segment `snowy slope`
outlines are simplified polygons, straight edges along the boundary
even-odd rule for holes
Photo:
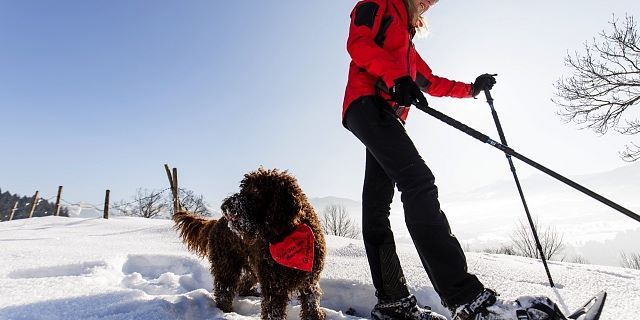
[[[556,259],[582,257],[593,263],[616,266],[620,265],[620,253],[624,251],[628,253],[637,252],[640,235],[640,224],[613,209],[546,175],[537,172],[530,176],[521,176],[520,179],[531,214],[539,220],[541,226],[551,226],[562,235],[566,248]],[[512,242],[511,238],[520,221],[525,221],[526,217],[513,178],[471,190],[459,191],[444,188],[440,190],[440,201],[455,234],[465,246],[474,251],[490,248],[495,249]],[[611,170],[587,175],[567,177],[578,183],[637,213],[640,213],[640,187],[636,181],[640,181],[640,163],[635,163]],[[327,205],[338,204],[345,207],[356,224],[361,226],[361,203],[350,199],[334,197],[310,198],[310,200],[320,214]],[[397,192],[392,207],[390,220],[397,242],[411,244],[412,242],[405,224],[399,191]]]
[[[209,292],[212,286],[207,263],[187,252],[172,229],[171,221],[129,218],[96,219],[45,217],[0,223],[0,319],[259,319],[260,303],[258,298],[238,298],[234,304],[234,313],[223,314],[211,300]],[[607,289],[609,296],[602,319],[633,320],[640,311],[640,271],[613,267],[551,262],[551,270],[563,303],[573,309],[600,289]],[[366,316],[375,301],[364,250],[361,241],[328,236],[328,256],[321,284],[324,294],[322,302],[329,319],[351,319],[344,312],[352,307],[358,315]],[[559,301],[558,295],[546,284],[546,277],[539,262],[525,258],[485,254],[468,253],[469,268],[488,286],[496,289],[505,297],[529,294],[546,294]],[[446,313],[430,284],[415,252],[411,246],[399,245],[398,249],[409,284],[421,303],[432,305],[436,311]],[[299,308],[295,299],[289,307],[289,319],[298,319]]]

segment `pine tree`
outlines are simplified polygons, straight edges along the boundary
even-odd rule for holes
[[[16,201],[18,201],[18,207],[14,214],[13,220],[27,218],[31,207],[32,196],[19,196],[16,194],[12,194],[8,191],[3,192],[0,188],[0,221],[6,221],[9,219],[10,213]],[[39,199],[38,203],[32,217],[50,216],[54,214],[54,208],[55,204],[43,199]],[[67,208],[62,207],[59,215],[67,217],[69,216]]]

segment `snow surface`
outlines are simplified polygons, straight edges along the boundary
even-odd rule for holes
[[[212,281],[207,262],[186,251],[173,229],[172,221],[121,217],[106,220],[93,218],[42,217],[0,223],[0,319],[260,319],[260,298],[236,298],[233,313],[222,313],[211,298]],[[549,264],[558,289],[550,289],[541,262],[527,258],[479,253],[467,253],[469,269],[489,287],[496,289],[504,298],[536,294],[548,295],[564,307],[573,310],[601,289],[606,289],[609,293],[602,320],[637,320],[640,313],[640,271],[615,267],[553,262]],[[345,313],[350,308],[358,315],[366,317],[375,302],[374,294],[362,241],[327,236],[328,254],[321,283],[324,293],[321,304],[326,310],[328,319],[358,319]],[[412,246],[399,243],[398,251],[411,290],[422,304],[431,305],[435,311],[449,315],[441,305]],[[293,298],[288,310],[289,319],[298,319],[299,305]]]

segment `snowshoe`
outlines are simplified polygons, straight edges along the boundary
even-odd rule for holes
[[[494,290],[486,289],[470,302],[466,304],[459,306],[452,310],[453,320],[566,320],[570,319],[575,320],[597,320],[601,313],[606,296],[606,292],[602,292],[590,300],[581,308],[568,317],[563,314],[555,303],[545,296],[523,296],[513,300],[509,300],[499,299]]]
[[[445,317],[437,313],[433,312],[428,308],[423,308],[417,305],[417,301],[414,295],[394,301],[381,301],[377,304],[375,306],[371,313],[371,318],[374,320],[446,320]]]

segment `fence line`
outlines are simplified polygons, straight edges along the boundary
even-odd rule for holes
[[[109,213],[109,209],[110,207],[121,212],[125,212],[126,208],[134,204],[163,194],[172,188],[164,189],[145,197],[138,198],[128,202],[123,202],[116,204],[110,204],[110,190],[107,190],[107,193],[105,197],[105,202],[99,204],[95,204],[87,202],[72,202],[68,201],[62,197],[63,186],[59,186],[57,194],[48,198],[41,197],[39,191],[36,191],[33,197],[22,204],[20,204],[20,199],[25,197],[19,197],[19,199],[14,202],[14,206],[7,212],[8,221],[12,221],[15,216],[16,211],[20,209],[27,209],[27,218],[32,218],[39,204],[43,201],[49,202],[54,199],[56,200],[51,216],[59,216],[59,212],[63,205],[67,207],[78,207],[81,209],[93,209],[99,212],[103,212],[103,217],[107,220]],[[50,216],[47,211],[44,216]],[[185,192],[182,188],[179,190]]]
[[[38,204],[42,201],[48,202],[55,198],[56,202],[53,208],[52,216],[59,216],[61,206],[61,202],[73,207],[80,207],[80,209],[88,208],[103,212],[103,218],[107,220],[109,216],[110,200],[110,190],[106,190],[105,201],[101,204],[96,205],[91,203],[84,202],[78,203],[72,203],[62,198],[63,186],[59,186],[56,195],[46,199],[40,195],[39,191],[36,191],[31,201],[24,204],[24,207],[30,206],[29,211],[28,218],[32,218]],[[129,202],[121,202],[113,205],[113,208],[123,213],[130,205],[148,200],[152,198],[157,198],[171,189],[174,213],[182,207],[180,199],[180,192],[187,193],[186,190],[178,187],[178,176],[177,167],[170,170],[168,165],[164,164],[170,183],[170,187],[153,193],[148,196],[135,199]],[[8,215],[9,221],[13,220],[15,212],[19,209],[19,198],[14,204]],[[49,213],[45,211],[45,216]]]

